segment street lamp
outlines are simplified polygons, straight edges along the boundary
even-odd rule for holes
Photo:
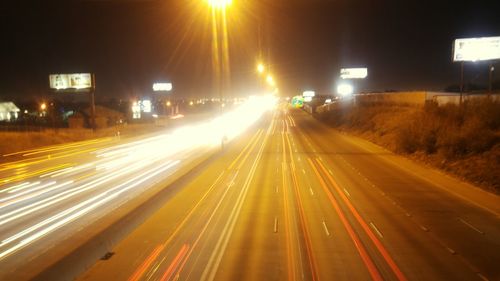
[[[261,63],[259,63],[257,67],[257,71],[261,74],[265,71],[265,66]]]
[[[271,86],[275,86],[275,83],[273,77],[271,75],[267,75],[267,76],[266,80],[269,85]]]
[[[341,84],[339,84],[337,88],[337,93],[344,97],[350,96],[353,92],[353,86],[349,84],[343,83]]]
[[[45,111],[47,106],[46,107],[46,103],[42,103],[40,106],[40,109],[43,111]]]
[[[227,6],[231,5],[232,0],[207,0],[210,6],[214,7],[215,8],[222,8],[222,9],[227,7]]]

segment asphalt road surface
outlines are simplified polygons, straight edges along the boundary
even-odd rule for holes
[[[79,280],[500,280],[500,201],[499,197],[393,154],[361,139],[338,132],[320,123],[302,111],[283,106],[263,116],[259,122],[225,148],[225,152],[126,238],[114,247],[109,258],[97,261],[90,269],[79,276]]]
[[[183,129],[178,131],[172,130],[134,138],[122,139],[115,137],[52,146],[9,154],[2,157],[5,162],[0,164],[0,280],[19,280],[28,279],[72,250],[75,242],[79,242],[82,238],[75,238],[76,235],[84,236],[97,231],[94,223],[104,217],[128,211],[124,208],[131,200],[149,196],[156,191],[154,187],[193,160],[213,149],[218,149],[218,144],[201,144],[195,140],[177,141],[189,130]]]

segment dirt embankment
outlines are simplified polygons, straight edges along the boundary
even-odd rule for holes
[[[90,129],[77,129],[61,128],[56,130],[52,129],[47,129],[40,132],[0,132],[0,157],[5,154],[32,149],[34,148],[65,143],[88,140],[97,138],[118,136],[130,136],[152,132],[156,130],[165,129],[151,124],[128,124],[104,129],[100,129],[94,132]]]
[[[360,136],[397,153],[403,154],[443,170],[495,193],[500,194],[500,102],[485,100],[466,102],[463,107],[451,104],[443,106],[431,103],[423,107],[388,104],[368,104],[362,105],[340,104],[333,110],[316,116],[321,120],[334,127]]]

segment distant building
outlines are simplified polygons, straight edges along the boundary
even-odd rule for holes
[[[12,102],[0,102],[0,121],[7,121],[7,122],[15,120],[18,118],[20,109]]]

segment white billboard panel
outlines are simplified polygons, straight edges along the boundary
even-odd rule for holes
[[[302,96],[305,97],[313,97],[315,96],[315,92],[313,91],[304,91]]]
[[[367,68],[342,68],[340,72],[340,77],[343,79],[362,79],[366,78],[368,73]]]
[[[153,86],[153,90],[156,91],[171,91],[173,87],[172,84],[173,83],[154,83]]]
[[[92,87],[92,78],[90,73],[76,73],[74,74],[55,74],[49,75],[49,81],[51,89],[61,90],[74,89],[87,89]]]
[[[470,38],[456,39],[454,43],[453,52],[453,61],[476,61],[493,60],[500,59],[500,36],[498,37],[492,37]]]

